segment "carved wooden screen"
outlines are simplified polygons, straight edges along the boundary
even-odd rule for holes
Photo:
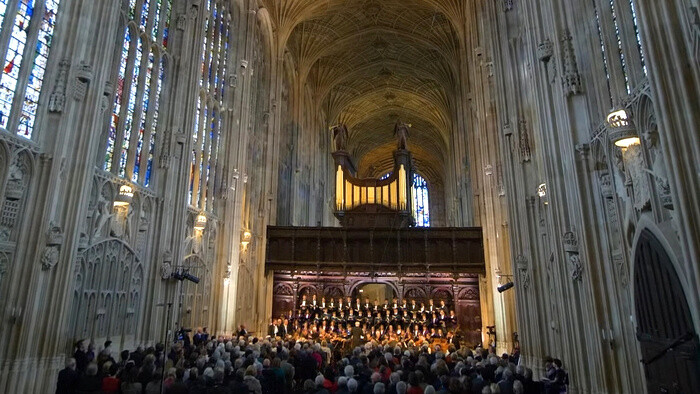
[[[652,393],[700,393],[700,357],[697,335],[693,326],[691,314],[677,274],[668,256],[660,242],[650,233],[646,231],[641,234],[635,253],[635,298],[637,321],[637,335],[640,342],[648,389]]]
[[[127,244],[117,239],[108,239],[92,246],[80,254],[76,262],[73,313],[74,339],[92,338],[99,343],[105,338],[122,345],[132,342],[137,334],[143,277],[143,268],[134,252]]]

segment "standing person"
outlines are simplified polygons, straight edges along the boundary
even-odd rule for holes
[[[75,345],[76,349],[73,356],[76,361],[76,370],[80,373],[84,373],[89,362],[87,352],[87,345],[85,340],[80,340]]]
[[[363,332],[360,326],[360,322],[356,321],[353,328],[352,328],[350,333],[352,346],[353,348],[357,347],[361,345],[361,341],[363,338],[362,336]]]
[[[279,329],[274,318],[273,317],[270,321],[270,323],[268,326],[268,333],[267,333],[271,338],[275,338],[278,334]]]
[[[76,362],[75,358],[68,358],[65,364],[65,368],[59,372],[57,382],[56,394],[69,394],[74,392],[79,376],[78,372],[76,370]]]

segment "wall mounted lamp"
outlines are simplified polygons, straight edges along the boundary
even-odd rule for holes
[[[241,242],[242,250],[246,251],[249,244],[252,238],[252,234],[247,230],[245,230],[242,235],[241,240]]]
[[[115,207],[119,207],[128,206],[132,202],[134,193],[133,192],[133,188],[129,185],[124,184],[120,188],[117,197],[115,198],[114,205]]]
[[[203,231],[206,227],[207,222],[207,218],[204,214],[199,214],[196,218],[195,220],[194,229],[199,231]]]
[[[640,139],[628,114],[625,109],[613,109],[607,117],[608,135],[611,141],[618,147],[624,151],[631,146],[640,144]]]

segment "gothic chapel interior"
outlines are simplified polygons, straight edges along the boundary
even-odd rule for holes
[[[362,286],[382,284],[399,299],[436,298],[454,305],[470,345],[493,345],[498,355],[519,347],[522,359],[541,377],[546,356],[560,357],[570,376],[570,393],[700,393],[700,1],[689,0],[0,0],[0,347],[0,393],[46,393],[55,391],[57,375],[77,340],[86,339],[100,346],[108,339],[116,351],[172,341],[175,329],[205,327],[213,335],[234,336],[241,325],[263,336],[272,315],[293,314],[303,296],[354,297]]]

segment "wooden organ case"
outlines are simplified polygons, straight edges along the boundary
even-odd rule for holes
[[[314,294],[318,298],[359,297],[358,289],[366,283],[379,283],[387,285],[399,299],[415,299],[420,302],[445,300],[448,305],[455,310],[466,343],[473,345],[481,343],[482,329],[479,277],[485,274],[483,241],[481,228],[454,228],[414,227],[412,207],[412,189],[413,170],[411,153],[405,149],[398,149],[393,153],[394,165],[392,173],[384,179],[360,179],[355,176],[355,168],[347,151],[338,148],[333,154],[335,166],[335,215],[342,227],[284,227],[268,226],[267,234],[266,270],[274,272],[272,316],[295,315],[304,294],[310,299]]]

